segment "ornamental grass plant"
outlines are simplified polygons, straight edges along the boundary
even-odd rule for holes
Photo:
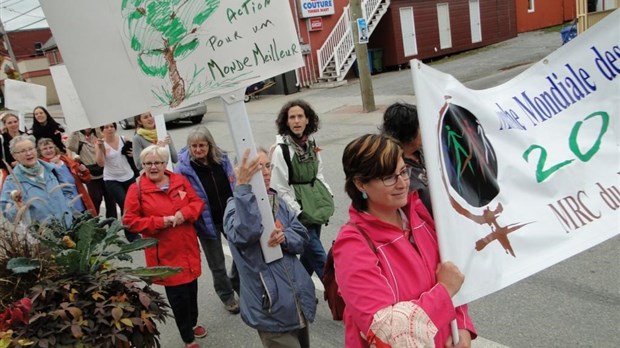
[[[179,271],[177,269],[162,267],[132,267],[130,253],[155,245],[157,241],[153,239],[143,239],[128,243],[122,236],[123,226],[116,219],[103,219],[86,214],[74,218],[72,226],[65,226],[63,221],[51,220],[44,224],[35,223],[27,226],[3,221],[0,225],[0,348],[28,346],[33,347],[160,347],[158,323],[163,323],[170,316],[169,307],[164,297],[150,287],[150,280],[156,277],[166,277]]]

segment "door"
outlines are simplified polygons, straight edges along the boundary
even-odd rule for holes
[[[482,41],[481,36],[481,30],[480,13],[479,0],[469,0],[469,5],[470,23],[472,43],[474,43]]]
[[[441,3],[437,5],[438,24],[440,43],[440,48],[444,49],[452,47],[451,34],[450,21],[449,8],[448,3]]]
[[[417,44],[416,40],[414,20],[413,9],[412,7],[403,7],[399,9],[400,13],[401,32],[402,36],[403,46],[404,55],[405,57],[417,55]]]

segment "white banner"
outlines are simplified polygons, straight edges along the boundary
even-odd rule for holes
[[[303,62],[289,2],[284,0],[248,1],[244,0],[130,1],[104,0],[93,1],[73,0],[41,0],[42,7],[90,122],[94,126],[116,121],[149,110],[156,114],[230,92],[302,66]]]
[[[433,69],[416,60],[411,62],[425,155],[431,189],[432,204],[438,231],[442,259],[454,261],[465,274],[465,283],[454,299],[455,305],[466,303],[496,291],[619,234],[620,224],[620,11],[616,10],[602,21],[507,83],[490,89],[478,91],[468,89],[451,76]]]
[[[35,107],[40,106],[47,107],[47,100],[46,87],[39,85],[16,80],[10,79],[4,79],[5,86],[4,90],[5,100],[5,108],[17,111],[21,113],[32,113]]]
[[[92,128],[82,104],[65,65],[61,65],[50,66],[50,70],[56,89],[61,105],[65,121],[67,132],[73,132],[88,128]]]

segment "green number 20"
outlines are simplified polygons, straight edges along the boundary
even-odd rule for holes
[[[598,137],[589,150],[584,153],[581,152],[577,143],[578,134],[583,123],[583,121],[576,122],[572,129],[569,138],[569,147],[571,151],[580,161],[585,162],[589,161],[598,151],[600,148],[602,138],[609,126],[609,116],[606,112],[600,111],[589,115],[583,120],[586,121],[596,116],[600,116],[602,120],[602,125]],[[534,144],[529,147],[523,154],[523,159],[528,163],[530,153],[535,150],[540,150],[540,155],[538,159],[536,171],[536,180],[539,183],[545,180],[553,173],[574,161],[574,159],[566,160],[556,164],[545,170],[545,163],[547,159],[547,150],[542,146]]]

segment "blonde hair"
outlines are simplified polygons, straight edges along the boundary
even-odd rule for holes
[[[140,154],[140,162],[144,162],[145,157],[152,154],[155,155],[159,156],[161,160],[167,163],[168,162],[169,154],[167,147],[163,147],[158,145],[151,145],[142,150]]]
[[[13,117],[17,119],[19,122],[19,117],[13,113],[9,112],[5,112],[1,114],[0,115],[0,119],[4,125],[5,123],[6,125],[6,119],[9,117]]]

